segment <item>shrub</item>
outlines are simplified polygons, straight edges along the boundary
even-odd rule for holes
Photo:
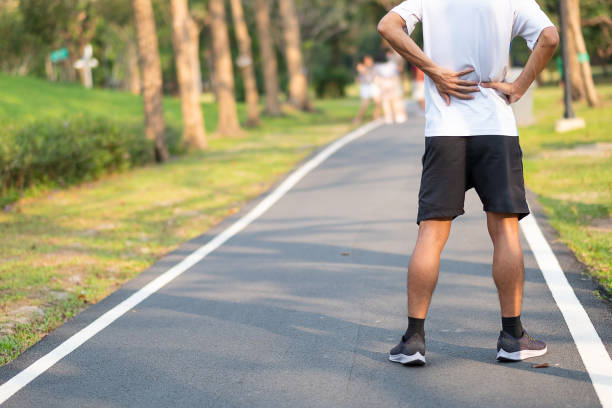
[[[311,46],[310,52],[314,56],[311,68],[311,80],[318,98],[333,98],[345,96],[345,87],[354,81],[354,76],[350,67],[351,61],[343,61],[340,54],[337,49],[336,45],[329,43],[314,43],[306,44]]]
[[[95,118],[79,116],[65,120],[49,119],[35,121],[20,128],[6,127],[0,131],[0,204],[4,205],[18,199],[24,189],[39,185],[48,186],[73,184],[82,181],[95,179],[105,173],[121,171],[153,161],[153,143],[145,138],[142,125],[124,124],[105,118]],[[180,152],[180,135],[171,129],[168,133],[169,150],[175,154]]]
[[[349,69],[343,67],[334,67],[324,72],[320,71],[315,71],[313,75],[313,81],[317,97],[322,98],[336,98],[345,96],[345,87],[353,81],[353,78]]]

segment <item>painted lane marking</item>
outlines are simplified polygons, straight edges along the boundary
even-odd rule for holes
[[[555,301],[565,320],[601,403],[604,408],[612,408],[612,361],[605,347],[584,308],[576,296],[551,248],[546,240],[533,215],[529,215],[522,220],[520,225]]]
[[[267,211],[304,177],[342,147],[351,142],[378,128],[383,123],[376,121],[365,125],[347,134],[326,147],[314,157],[305,163],[284,180],[278,187],[249,212],[206,244],[199,248],[184,259],[88,325],[22,371],[0,386],[0,405],[25,386],[120,317],[189,269],[242,230]]]

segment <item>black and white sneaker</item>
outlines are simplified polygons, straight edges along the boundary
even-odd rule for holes
[[[520,361],[525,359],[544,355],[547,351],[547,347],[545,343],[537,340],[530,336],[524,330],[522,337],[516,338],[509,334],[501,330],[498,340],[497,347],[497,360],[504,361]]]
[[[400,363],[409,366],[421,366],[425,364],[425,339],[420,334],[416,333],[405,341],[403,336],[401,342],[390,351],[389,359],[390,361]]]

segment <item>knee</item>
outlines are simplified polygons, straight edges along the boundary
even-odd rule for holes
[[[450,226],[451,220],[447,221],[422,221],[419,228],[419,232],[418,237],[419,241],[428,245],[434,245],[440,248],[444,246],[448,238],[450,230]]]
[[[489,229],[489,233],[494,245],[501,244],[516,243],[520,243],[518,220],[517,217],[503,217],[499,216],[489,220],[488,225]]]

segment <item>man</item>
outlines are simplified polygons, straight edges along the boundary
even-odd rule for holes
[[[523,288],[524,268],[517,221],[530,213],[525,197],[521,151],[515,119],[509,104],[518,101],[550,60],[559,42],[556,29],[534,0],[406,0],[380,20],[378,31],[398,53],[425,73],[426,111],[425,146],[417,222],[419,226],[418,237],[408,270],[408,327],[400,343],[390,351],[390,360],[408,365],[425,365],[425,345],[424,322],[438,276],[440,255],[449,235],[452,220],[463,213],[465,191],[475,186],[487,217],[488,230],[494,246],[492,270],[501,306],[502,326],[497,345],[497,359],[516,361],[545,354],[547,350],[545,343],[535,340],[523,330],[520,318]],[[523,37],[533,52],[518,79],[512,83],[504,82],[511,40],[517,36]],[[417,22],[423,23],[424,51],[409,37]]]

